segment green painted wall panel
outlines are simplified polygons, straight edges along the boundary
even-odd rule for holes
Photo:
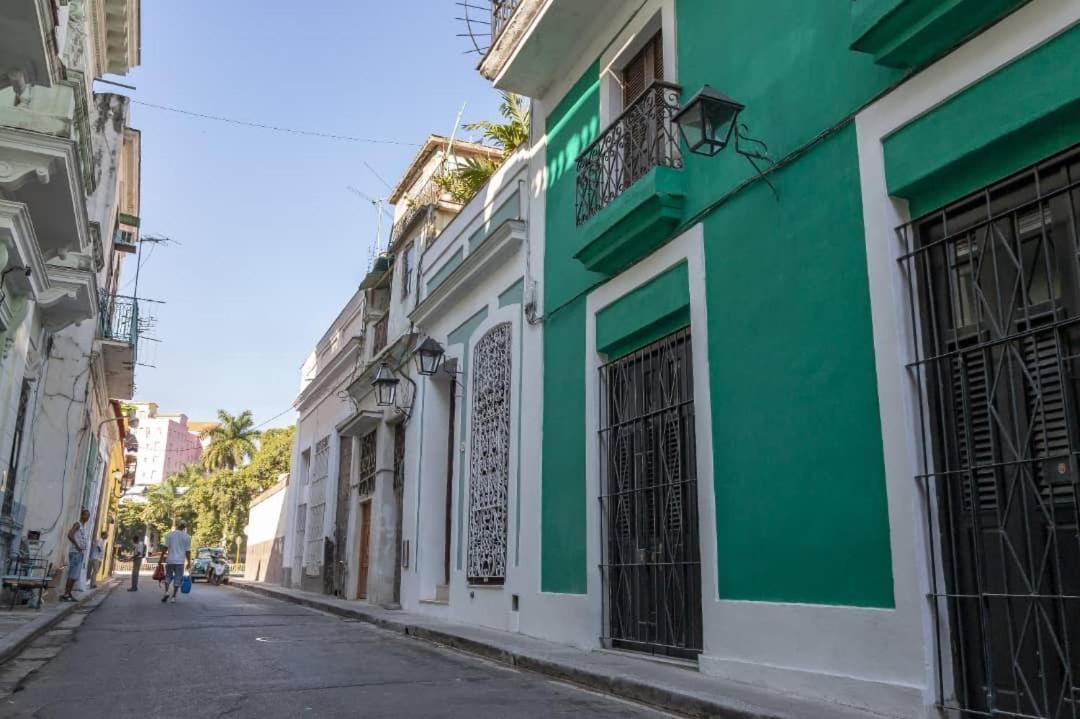
[[[1080,26],[1076,26],[977,83],[889,136],[884,144],[889,193],[909,199],[913,217],[933,210],[1080,141],[1080,83],[1076,82],[1080,42]]]
[[[693,329],[696,340],[710,344],[714,407],[715,484],[723,501],[718,535],[723,595],[748,599],[891,607],[892,581],[865,264],[851,114],[900,78],[903,72],[879,66],[870,55],[850,51],[851,5],[846,1],[767,0],[676,0],[679,79],[685,100],[706,82],[748,106],[742,117],[750,135],[768,143],[772,157],[780,160],[829,130],[838,133],[779,174],[780,202],[760,183],[717,203],[756,173],[746,160],[729,150],[712,159],[690,154],[684,163],[684,222],[671,235],[704,220],[710,327]],[[541,586],[544,591],[583,592],[586,586],[585,516],[596,504],[585,484],[584,367],[585,294],[604,279],[572,258],[584,240],[574,218],[575,157],[597,136],[599,129],[599,65],[591,66],[547,118],[547,177],[544,295],[545,400],[543,430]],[[731,515],[743,508],[755,521]],[[741,382],[724,395],[734,376]]]
[[[573,257],[579,243],[574,210],[577,156],[595,138],[599,127],[599,63],[592,65],[546,118],[547,152],[547,177],[544,293],[547,318],[543,325],[545,367],[541,496],[541,591],[583,594],[587,589],[585,520],[586,504],[585,478],[584,383],[584,297],[574,298],[603,276],[586,271]]]
[[[488,308],[484,307],[447,335],[447,346],[463,345],[458,378],[460,397],[457,407],[458,416],[455,420],[459,437],[458,446],[458,480],[456,569],[461,570],[463,565],[465,496],[464,492],[466,472],[464,464],[465,452],[464,448],[466,429],[466,399],[468,395],[469,365],[470,356],[469,347],[470,340],[477,327],[488,317]]]
[[[598,351],[607,355],[608,360],[617,359],[690,324],[690,305],[688,271],[687,262],[682,262],[637,288],[618,300],[596,313],[596,343]]]
[[[718,589],[721,598],[882,607],[894,606],[889,529],[854,126],[849,126],[774,178],[783,201],[777,203],[768,189],[760,185],[740,194],[705,221],[705,240],[718,556]]]
[[[948,52],[967,37],[978,33],[1005,15],[1031,0],[858,0],[852,4],[852,49],[873,54],[877,63],[898,68],[915,68],[925,65]]]
[[[541,511],[541,591],[582,594],[587,591],[586,507],[596,507],[588,502],[585,478],[585,439],[586,435],[584,398],[585,376],[585,298],[578,298],[544,322],[544,400]]]
[[[467,241],[470,251],[474,250],[488,238],[492,232],[508,220],[517,219],[520,213],[520,201],[518,192],[514,192],[511,196],[504,201],[492,214],[490,218],[470,235]]]
[[[545,255],[544,263],[545,277],[545,307],[551,309],[573,298],[585,288],[603,279],[601,274],[588,272],[573,256],[580,245],[580,233],[575,219],[576,179],[576,157],[596,138],[599,128],[599,63],[591,66],[547,118],[547,177]]]
[[[459,247],[431,278],[426,285],[428,294],[441,285],[457,267],[461,265],[463,261],[463,249]]]
[[[522,304],[524,292],[524,279],[520,278],[507,289],[499,295],[498,299],[500,308],[516,304]]]

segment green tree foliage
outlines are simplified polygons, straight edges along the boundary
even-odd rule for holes
[[[187,465],[147,493],[144,502],[124,502],[120,508],[120,529],[129,539],[137,526],[144,526],[164,537],[176,519],[185,519],[193,539],[193,548],[205,546],[225,546],[234,559],[240,556],[251,500],[277,482],[280,475],[289,472],[295,428],[273,429],[260,433],[254,430],[250,410],[234,416],[219,410],[220,426],[208,432],[211,442],[203,461]]]
[[[502,155],[498,158],[469,158],[462,164],[446,173],[436,176],[436,183],[445,191],[451,194],[456,201],[463,203],[471,199],[505,160],[521,145],[529,140],[530,112],[527,102],[514,93],[502,92],[499,111],[504,121],[498,122],[486,120],[462,125],[467,131],[480,131],[485,143],[497,148]]]
[[[144,505],[130,499],[120,502],[117,511],[117,525],[115,542],[121,553],[128,556],[134,548],[134,536],[145,537],[146,531],[146,524],[142,518],[143,509]]]
[[[250,410],[246,410],[234,416],[223,410],[218,410],[218,424],[203,433],[203,438],[209,439],[210,443],[203,457],[204,466],[210,470],[224,469],[234,470],[254,455],[260,432],[254,429],[254,420]]]

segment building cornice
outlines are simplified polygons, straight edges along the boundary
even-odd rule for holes
[[[352,337],[324,368],[319,371],[316,375],[298,395],[293,405],[298,411],[302,412],[314,402],[320,401],[337,388],[346,378],[347,372],[352,370],[356,365],[362,346],[362,337]]]

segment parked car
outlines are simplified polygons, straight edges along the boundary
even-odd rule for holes
[[[212,571],[211,566],[214,562],[214,558],[220,558],[225,564],[224,576],[227,578],[228,574],[228,565],[223,547],[202,547],[197,549],[196,555],[190,570],[190,575],[193,581],[201,580],[210,581]]]

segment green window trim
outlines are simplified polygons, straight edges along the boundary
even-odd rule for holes
[[[596,343],[597,351],[606,355],[609,361],[622,357],[690,324],[690,307],[688,265],[683,261],[646,282],[596,313]]]
[[[907,199],[912,217],[918,217],[1080,142],[1080,83],[1075,82],[1076,57],[1080,57],[1080,25],[1070,29],[1015,60],[890,135],[883,141],[889,194]]]

